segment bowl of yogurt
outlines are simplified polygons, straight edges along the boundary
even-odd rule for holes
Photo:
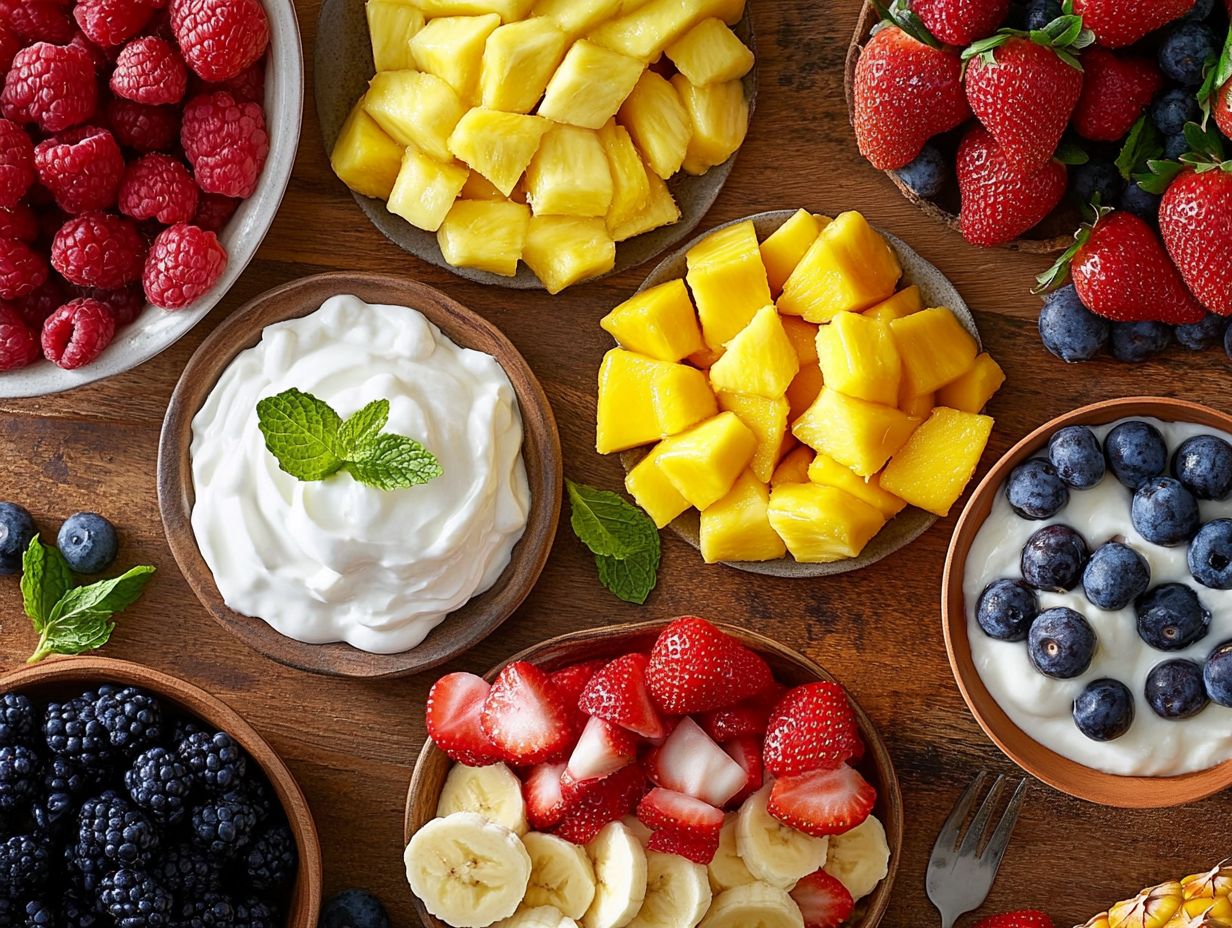
[[[490,324],[431,287],[376,275],[326,274],[294,282],[264,294],[229,318],[195,353],[175,389],[164,424],[159,453],[159,502],[170,547],[187,580],[213,617],[252,648],[280,662],[313,672],[356,677],[383,677],[415,673],[439,665],[478,643],[514,612],[536,582],[548,556],[559,516],[563,479],[559,439],[550,406],[530,368],[510,342]]]
[[[943,625],[951,666],[966,702],[984,731],[1014,761],[1043,782],[1079,798],[1119,807],[1164,807],[1196,801],[1232,785],[1232,555],[1232,443],[1232,415],[1175,399],[1138,397],[1093,404],[1054,419],[1028,435],[1003,457],[975,490],[958,523],[949,550],[943,584]]]

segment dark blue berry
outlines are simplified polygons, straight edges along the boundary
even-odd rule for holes
[[[1232,641],[1227,641],[1215,648],[1207,658],[1204,668],[1204,682],[1207,694],[1212,701],[1222,706],[1232,707]]]
[[[1105,477],[1106,463],[1102,446],[1092,430],[1084,426],[1069,426],[1055,432],[1049,442],[1049,459],[1057,474],[1068,486],[1078,489],[1088,489],[1097,485]]]
[[[1135,215],[1149,223],[1157,222],[1160,207],[1162,200],[1162,195],[1149,192],[1145,190],[1136,182],[1130,182],[1124,188],[1116,204],[1120,209]]]
[[[37,531],[33,518],[27,510],[16,504],[8,502],[0,502],[0,575],[11,575],[21,572],[23,555]]]
[[[1214,345],[1222,343],[1229,321],[1224,317],[1214,313],[1208,313],[1202,320],[1196,323],[1184,324],[1176,326],[1174,331],[1177,342],[1187,349],[1195,351],[1204,350]]]
[[[171,894],[145,871],[124,868],[109,874],[101,881],[99,891],[99,903],[115,922],[117,928],[162,928],[172,923],[173,898]]]
[[[261,831],[242,854],[241,865],[250,885],[255,889],[264,892],[275,892],[290,884],[295,874],[297,857],[295,840],[286,823],[275,823]]]
[[[57,545],[72,570],[77,573],[92,574],[101,572],[113,563],[118,553],[118,539],[114,528],[108,520],[94,512],[80,512],[70,516],[62,525],[57,536]]]
[[[1196,643],[1208,634],[1211,615],[1191,588],[1180,583],[1168,583],[1156,587],[1140,597],[1135,603],[1139,636],[1151,647],[1164,651],[1180,651]]]
[[[102,876],[118,867],[143,867],[152,861],[159,844],[159,833],[149,819],[126,800],[111,792],[84,802],[78,815],[77,836],[70,853],[74,864],[88,889],[96,887]]]
[[[88,768],[63,755],[52,755],[48,760],[45,770],[45,790],[50,793],[64,793],[74,797],[79,796],[97,783],[97,775]]]
[[[1164,159],[1175,162],[1190,151],[1190,145],[1188,140],[1182,132],[1177,134],[1167,136],[1164,141]]]
[[[895,172],[900,180],[918,196],[927,200],[937,196],[944,188],[949,176],[948,162],[935,146],[926,145],[915,160]]]
[[[187,842],[170,847],[151,867],[150,871],[164,886],[181,898],[197,896],[219,889],[222,872],[220,862],[208,856],[201,848]]]
[[[1131,728],[1134,719],[1135,711],[1133,695],[1122,682],[1104,678],[1091,682],[1075,700],[1073,707],[1073,718],[1080,731],[1090,739],[1103,742],[1111,741],[1121,737]]]
[[[1047,298],[1039,316],[1038,325],[1041,341],[1050,353],[1068,363],[1086,361],[1096,356],[1109,341],[1110,325],[1107,320],[1091,312],[1081,304],[1074,287],[1070,284],[1050,294]]]
[[[1084,164],[1071,168],[1071,191],[1079,204],[1092,204],[1098,195],[1100,205],[1109,206],[1115,204],[1125,186],[1125,182],[1116,166],[1106,161],[1091,160]]]
[[[218,892],[209,892],[185,902],[180,908],[179,919],[176,924],[176,928],[232,928],[235,914],[231,900]]]
[[[1201,121],[1201,109],[1195,93],[1181,88],[1174,88],[1161,95],[1151,107],[1151,118],[1163,136],[1175,136],[1182,133],[1187,123]]]
[[[1025,641],[1031,624],[1038,612],[1038,600],[1035,592],[1023,581],[1002,578],[989,583],[981,593],[977,603],[976,616],[981,629],[992,638],[1007,641]]]
[[[84,694],[65,703],[50,703],[45,711],[43,733],[48,748],[53,752],[87,767],[102,767],[108,759],[111,749],[109,733],[96,716],[95,694]]]
[[[281,928],[279,912],[275,906],[268,900],[255,895],[251,895],[234,901],[234,911],[233,928]]]
[[[1151,575],[1148,562],[1134,549],[1120,542],[1109,542],[1099,547],[1092,555],[1083,573],[1083,586],[1086,597],[1094,605],[1102,609],[1113,611],[1125,608],[1148,589]]]
[[[133,802],[147,813],[154,821],[164,825],[175,824],[183,818],[187,810],[187,805],[195,785],[195,777],[176,754],[163,747],[153,747],[138,755],[133,765],[124,775],[124,784]]]
[[[1079,584],[1088,555],[1087,544],[1078,532],[1066,525],[1050,525],[1036,531],[1025,544],[1021,557],[1021,569],[1024,580],[1036,590],[1058,592],[1070,591]]]
[[[1232,326],[1231,324],[1225,332],[1224,339],[1224,346],[1225,354],[1232,360]]]
[[[1041,30],[1062,14],[1061,4],[1056,0],[1030,0],[1027,5],[1026,30]]]
[[[222,793],[237,786],[244,778],[247,768],[247,758],[242,748],[228,735],[222,732],[193,732],[177,745],[177,752],[181,759],[195,775],[202,786],[208,791]]]
[[[249,844],[254,835],[258,820],[256,811],[250,806],[243,802],[217,798],[196,806],[191,812],[191,827],[194,840],[211,856],[221,859],[235,858]]]
[[[1172,459],[1172,473],[1196,498],[1204,500],[1225,500],[1232,494],[1232,445],[1223,439],[1213,435],[1200,435],[1189,438],[1180,445]]]
[[[1204,21],[1210,17],[1214,9],[1215,0],[1197,0],[1193,8],[1184,18],[1189,21]]]
[[[49,852],[45,841],[38,836],[29,834],[17,834],[0,841],[0,895],[12,899],[38,895],[50,880],[51,870]]]
[[[259,822],[265,822],[271,819],[276,811],[281,814],[281,806],[263,775],[253,775],[251,769],[249,774],[235,787],[221,794],[222,798],[234,801],[240,801],[252,807],[257,814]]]
[[[112,747],[131,757],[162,739],[162,710],[159,702],[154,696],[135,687],[125,687],[117,690],[111,690],[100,695],[96,703],[96,716],[107,731]]]
[[[1095,633],[1088,621],[1080,614],[1066,607],[1057,607],[1040,612],[1032,624],[1028,636],[1028,655],[1033,666],[1042,674],[1056,679],[1069,679],[1079,676],[1089,668],[1095,653],[1097,641]]]
[[[94,899],[86,901],[82,892],[75,888],[70,887],[65,890],[60,899],[61,915],[65,928],[102,928],[104,916],[99,913]]]
[[[1145,482],[1166,472],[1168,461],[1168,450],[1162,435],[1156,427],[1144,422],[1133,420],[1118,425],[1109,432],[1105,439],[1105,447],[1109,468],[1119,482],[1134,491]]]
[[[1054,515],[1068,503],[1069,495],[1068,487],[1048,460],[1041,458],[1033,458],[1015,467],[1006,482],[1006,495],[1011,506],[1020,517],[1030,520],[1044,520]]]
[[[36,795],[41,781],[41,761],[36,752],[29,746],[20,744],[0,748],[0,812],[9,812],[26,807]]]
[[[1131,520],[1134,527],[1145,539],[1155,544],[1171,547],[1187,542],[1194,536],[1200,524],[1198,504],[1193,494],[1174,478],[1162,476],[1147,481],[1135,491],[1131,507]]]
[[[0,746],[8,746],[18,744],[33,745],[38,729],[38,716],[31,701],[25,695],[18,693],[0,694]]]
[[[1192,660],[1174,659],[1157,664],[1148,675],[1145,688],[1146,700],[1156,714],[1164,719],[1175,720],[1190,718],[1203,710],[1209,702],[1204,686],[1202,666]]]
[[[74,820],[76,805],[72,795],[62,792],[53,792],[45,795],[35,802],[31,809],[31,814],[36,832],[58,842],[67,835]]]
[[[1111,325],[1110,349],[1114,358],[1125,363],[1141,363],[1165,351],[1171,342],[1172,328],[1164,323],[1149,321],[1143,322],[1122,322]]]
[[[50,903],[43,899],[36,899],[26,903],[23,913],[24,917],[23,928],[57,928],[57,918],[55,909]]]
[[[1216,519],[1203,525],[1190,544],[1187,556],[1189,570],[1196,581],[1206,587],[1218,590],[1232,589],[1232,519]]]
[[[1172,80],[1185,87],[1197,88],[1203,83],[1204,69],[1209,59],[1218,54],[1219,49],[1214,31],[1205,24],[1193,22],[1182,22],[1169,31],[1159,50],[1158,60],[1161,71]]]

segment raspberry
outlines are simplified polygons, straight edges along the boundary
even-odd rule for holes
[[[11,8],[9,23],[11,27],[24,44],[31,44],[35,42],[50,42],[56,44],[68,43],[76,30],[73,21],[61,4],[47,0],[24,0]]]
[[[8,238],[15,239],[31,244],[37,240],[40,228],[38,218],[32,209],[24,203],[19,202],[11,208],[6,209],[0,208],[0,238]]]
[[[23,46],[22,41],[4,19],[0,17],[0,72],[7,72],[12,62],[13,58]]]
[[[110,79],[110,88],[117,96],[140,103],[155,105],[177,103],[183,98],[187,83],[187,70],[175,50],[168,42],[153,36],[145,36],[133,40],[120,52]]]
[[[224,81],[237,75],[260,58],[269,44],[270,34],[268,19],[260,0],[172,0],[170,7],[172,28],[186,62],[201,77],[210,82]]]
[[[187,105],[182,115],[181,142],[199,185],[204,192],[242,198],[250,197],[255,190],[269,150],[269,142],[262,107],[255,103],[238,103],[230,93],[219,91],[194,98]]]
[[[183,308],[207,293],[221,275],[226,265],[227,255],[214,233],[189,224],[177,224],[166,229],[154,240],[145,263],[143,282],[147,300],[154,305],[170,310]]]
[[[108,308],[100,302],[86,298],[78,298],[57,309],[44,323],[41,340],[43,353],[46,358],[66,370],[77,369],[94,361],[114,338],[116,324]]]
[[[44,283],[48,276],[47,264],[43,257],[23,242],[4,238],[0,243],[0,299],[16,299],[27,295]]]
[[[199,191],[186,166],[177,159],[161,154],[148,154],[129,164],[125,171],[119,194],[119,208],[122,213],[138,220],[155,219],[166,226],[192,220],[198,206]]]
[[[221,90],[229,92],[237,101],[263,103],[265,96],[265,70],[264,61],[258,60],[237,75],[222,82],[206,82],[194,75],[190,81],[190,94],[195,95]]]
[[[241,201],[235,198],[222,196],[217,194],[203,194],[200,198],[200,202],[196,213],[192,220],[193,224],[205,230],[220,233],[228,223],[240,205]]]
[[[52,193],[57,205],[67,213],[74,214],[108,208],[114,205],[124,170],[124,158],[116,141],[108,130],[95,127],[79,127],[40,143],[35,149],[35,163],[40,182]]]
[[[10,208],[16,205],[26,193],[34,180],[34,145],[23,129],[16,123],[6,119],[0,119],[0,207]]]
[[[45,320],[60,306],[66,301],[65,289],[58,277],[50,276],[41,286],[18,302],[17,306],[28,326],[35,331],[40,331]]]
[[[114,319],[117,329],[128,325],[138,317],[145,306],[145,298],[139,287],[131,286],[122,289],[114,290],[104,290],[96,288],[78,288],[78,295],[99,301],[106,306]]]
[[[71,45],[62,46],[39,42],[18,52],[6,77],[0,103],[6,117],[18,122],[36,124],[46,132],[58,132],[82,123],[91,117],[97,108],[98,96],[94,66],[87,52],[82,47]]]
[[[104,50],[86,37],[79,29],[73,36],[69,44],[82,49],[87,52],[98,74],[103,74],[112,67],[115,55],[113,54],[114,50]]]
[[[141,32],[153,14],[153,8],[143,0],[82,0],[74,9],[74,16],[82,31],[88,39],[104,49],[120,45]]]
[[[41,357],[38,341],[32,329],[28,326],[19,310],[11,304],[0,302],[0,372],[26,367]]]
[[[106,105],[106,120],[119,143],[138,152],[165,151],[171,149],[178,140],[180,121],[178,109],[170,106],[150,106],[119,98],[112,98]]]
[[[136,227],[130,220],[109,213],[91,212],[69,219],[56,234],[51,245],[51,263],[65,279],[74,285],[117,289],[140,278],[146,249]]]

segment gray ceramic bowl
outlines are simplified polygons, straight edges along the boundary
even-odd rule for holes
[[[789,557],[763,562],[725,562],[729,566],[749,572],[785,578],[812,578],[836,575],[868,566],[903,548],[921,535],[938,520],[934,514],[909,506],[888,522],[857,557],[825,564],[800,563]],[[879,229],[894,249],[903,267],[903,284],[919,286],[925,306],[944,306],[950,308],[969,333],[981,344],[974,318],[959,293],[943,274],[898,238]],[[701,234],[660,263],[647,278],[638,292],[671,280],[686,277],[686,252],[713,231],[751,219],[762,241],[794,214],[795,209],[762,213],[730,222]],[[699,513],[690,509],[671,523],[671,528],[693,547],[699,548]],[[627,473],[647,453],[644,448],[622,454],[622,462]]]
[[[347,114],[366,89],[375,69],[369,40],[363,0],[324,0],[319,14],[314,74],[316,104],[326,150],[331,152]],[[683,214],[679,221],[617,244],[613,274],[635,267],[659,255],[692,232],[715,201],[734,165],[738,153],[698,178],[680,172],[667,183]],[[352,194],[360,208],[381,233],[408,253],[464,278],[483,284],[523,290],[544,289],[537,277],[522,264],[514,277],[505,277],[480,270],[452,267],[441,256],[435,233],[420,230],[387,210],[384,201]],[[732,29],[751,50],[757,51],[750,17],[749,13]],[[757,65],[743,80],[752,118],[757,96]]]

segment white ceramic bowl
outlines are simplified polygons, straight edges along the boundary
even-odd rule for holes
[[[188,307],[172,312],[147,305],[138,318],[122,330],[97,360],[77,370],[67,371],[43,359],[24,369],[0,373],[0,400],[59,393],[128,371],[161,353],[192,329],[228,292],[251,261],[269,229],[282,200],[291,175],[300,136],[304,90],[303,56],[298,24],[292,0],[263,0],[270,22],[271,42],[266,61],[265,113],[270,142],[269,154],[256,193],[241,205],[219,238],[229,256],[223,275],[210,292]]]

